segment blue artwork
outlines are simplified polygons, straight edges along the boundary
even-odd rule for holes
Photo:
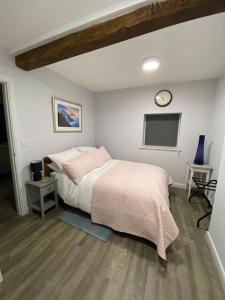
[[[55,131],[58,132],[70,132],[77,131],[77,132],[82,130],[82,107],[81,105],[55,98],[53,98],[53,115]]]
[[[80,113],[78,108],[76,108],[60,104],[57,104],[58,118],[58,126],[61,127],[70,127],[79,128],[80,126],[80,122],[79,115]]]

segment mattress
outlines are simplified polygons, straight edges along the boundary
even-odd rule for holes
[[[84,177],[81,182],[77,185],[72,181],[66,173],[62,171],[58,172],[52,172],[50,176],[57,178],[58,182],[57,181],[58,192],[59,196],[63,199],[64,202],[70,206],[80,209],[90,214],[91,213],[91,209],[92,191],[95,183],[98,178],[108,170],[117,164],[120,161],[112,159],[100,167],[95,169],[85,176]]]

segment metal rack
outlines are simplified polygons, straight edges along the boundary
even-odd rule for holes
[[[199,179],[199,178],[192,177],[193,181],[195,184],[197,188],[197,191],[190,195],[189,200],[189,204],[191,199],[191,198],[197,195],[197,194],[201,194],[207,202],[210,209],[210,211],[205,214],[197,220],[197,227],[199,227],[201,221],[212,213],[212,205],[208,197],[208,193],[205,192],[208,191],[216,191],[217,184],[217,180],[211,180],[207,182]]]

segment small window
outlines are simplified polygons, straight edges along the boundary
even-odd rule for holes
[[[178,148],[179,131],[179,127],[181,115],[182,114],[176,113],[172,114],[146,114],[144,117],[144,124],[143,145],[144,147],[159,148]]]

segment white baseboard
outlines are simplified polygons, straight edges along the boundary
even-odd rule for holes
[[[208,244],[212,255],[216,265],[221,281],[224,291],[225,293],[225,271],[222,264],[217,251],[210,234],[209,231],[207,231],[205,236],[207,244]]]
[[[0,284],[3,280],[3,276],[2,278],[1,270],[0,272]]]
[[[172,186],[177,188],[184,189],[185,189],[185,184],[179,183],[173,183]]]

